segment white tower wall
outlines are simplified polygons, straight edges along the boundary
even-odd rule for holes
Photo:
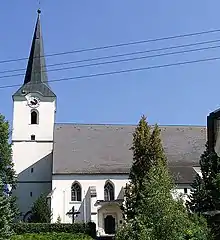
[[[14,100],[13,123],[12,142],[13,158],[15,169],[18,179],[18,185],[15,194],[18,198],[18,203],[19,209],[23,216],[29,211],[34,202],[41,193],[47,194],[51,191],[52,171],[52,161],[53,139],[53,135],[55,116],[55,108],[56,106],[55,99],[46,100],[41,97],[40,105],[36,110],[38,113],[38,124],[31,124],[31,112],[33,109],[29,107],[26,100]],[[35,135],[35,140],[31,139],[31,135]],[[30,94],[35,96],[37,94]]]

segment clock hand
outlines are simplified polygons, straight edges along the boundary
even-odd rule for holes
[[[37,100],[35,99],[33,100],[31,100],[31,104],[36,105],[37,104]]]

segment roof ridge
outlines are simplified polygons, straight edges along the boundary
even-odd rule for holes
[[[133,127],[137,126],[137,124],[121,123],[83,123],[67,122],[57,122],[59,123],[55,123],[55,125],[74,125],[81,126],[79,125],[84,126],[135,126]],[[160,125],[158,124],[159,127],[200,127],[205,128],[203,127],[207,128],[206,127],[205,125],[180,125],[176,124],[175,126],[175,124],[165,125]],[[154,126],[156,124],[150,124],[150,126]]]

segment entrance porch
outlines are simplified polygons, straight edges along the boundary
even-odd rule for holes
[[[114,236],[116,231],[120,224],[122,224],[123,220],[122,212],[120,208],[120,206],[122,202],[122,200],[114,200],[112,201],[98,201],[96,202],[97,210],[97,215],[98,219],[97,224],[97,235],[100,236]]]

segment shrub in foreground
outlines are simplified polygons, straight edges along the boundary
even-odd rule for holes
[[[45,233],[43,234],[30,234],[16,235],[12,237],[12,240],[92,240],[92,238],[90,236],[82,234],[78,234],[64,233]]]
[[[19,235],[27,234],[42,233],[62,233],[81,234],[85,234],[90,236],[94,238],[96,237],[96,227],[95,223],[89,223],[85,224],[83,223],[65,224],[61,224],[53,223],[55,224],[43,223],[17,223],[13,225],[13,229],[16,234]]]

